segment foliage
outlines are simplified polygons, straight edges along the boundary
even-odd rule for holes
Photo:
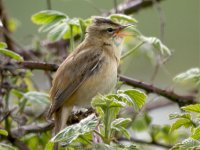
[[[7,49],[7,44],[2,42],[0,42],[0,54],[3,54],[12,58],[19,61],[23,61],[23,57],[22,57],[18,54],[12,51]]]
[[[176,119],[176,122],[173,123],[171,127],[171,132],[180,128],[181,127],[189,128],[190,130],[190,137],[182,142],[175,145],[172,149],[180,149],[199,148],[199,143],[198,139],[200,139],[200,129],[199,110],[200,104],[195,104],[193,105],[188,105],[181,108],[183,110],[187,112],[185,113],[180,113],[172,114],[170,115],[170,119]],[[195,114],[192,114],[193,113]]]
[[[134,146],[126,147],[121,145],[109,145],[114,138],[115,133],[118,132],[125,136],[125,137],[130,138],[129,132],[126,128],[127,124],[131,122],[131,118],[117,118],[119,111],[124,107],[128,106],[132,106],[135,108],[140,109],[144,104],[146,99],[146,95],[142,92],[137,90],[131,89],[132,90],[119,91],[115,94],[105,96],[101,95],[97,96],[93,99],[92,104],[99,116],[99,119],[93,114],[82,120],[78,123],[70,126],[68,126],[51,139],[47,146],[46,150],[51,150],[53,147],[53,142],[61,142],[65,145],[71,145],[78,142],[82,144],[89,144],[90,147],[102,149],[109,149],[113,147],[118,147],[118,149],[126,149],[128,150],[134,147],[135,150],[137,148]],[[95,143],[95,138],[100,138],[103,143]],[[78,147],[74,147],[75,149]],[[92,143],[93,140],[93,145]]]

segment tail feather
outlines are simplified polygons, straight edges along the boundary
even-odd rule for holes
[[[71,106],[67,106],[69,107],[62,107],[58,110],[55,112],[54,113],[54,135],[53,133],[54,137],[60,130],[64,129],[65,125],[66,127],[66,123],[68,119],[68,118],[71,113],[73,107]],[[58,150],[58,143],[55,143],[54,146],[54,150]]]
[[[54,127],[53,136],[54,136],[60,131],[61,127],[61,117],[60,110],[59,110],[55,112],[54,115]],[[58,150],[58,143],[55,143],[54,146],[54,150]]]

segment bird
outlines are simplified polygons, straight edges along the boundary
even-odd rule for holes
[[[67,120],[72,111],[75,105],[76,106],[88,108],[86,107],[90,106],[91,99],[98,94],[108,94],[115,86],[117,82],[117,72],[120,60],[121,53],[123,40],[124,38],[122,32],[129,25],[122,25],[108,18],[104,17],[93,17],[91,25],[88,26],[86,30],[85,39],[75,49],[61,64],[57,70],[54,77],[52,82],[52,86],[49,93],[51,101],[51,105],[49,109],[47,117],[49,118],[54,117],[54,135],[64,128],[65,128]]]

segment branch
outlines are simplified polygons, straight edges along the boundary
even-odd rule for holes
[[[34,69],[48,71],[56,71],[58,67],[58,65],[49,63],[41,62],[27,61],[22,61],[24,62],[19,62],[17,63],[19,68],[32,69],[30,70]]]
[[[16,128],[17,129],[12,129],[11,134],[12,132],[13,137],[18,138],[19,138],[29,133],[41,133],[49,130],[53,128],[54,127],[54,123],[55,122],[51,121],[47,123],[35,124],[26,125]],[[87,111],[83,112],[81,111],[74,113],[73,113],[70,115],[68,120],[67,123],[69,125],[77,123],[84,118],[85,118],[91,114],[95,112],[94,111],[92,108],[88,108]]]
[[[183,105],[185,105],[195,103],[195,97],[193,96],[184,96],[177,94],[172,91],[165,90],[157,87],[151,84],[139,81],[135,79],[131,78],[121,75],[119,75],[120,81],[121,81],[128,85],[132,85],[131,86],[143,89],[149,93],[155,93],[162,96],[167,98],[172,101],[177,103],[182,106]]]
[[[9,34],[10,32],[8,26],[8,17],[6,13],[4,5],[3,0],[0,0],[0,20],[2,20],[3,27]],[[14,50],[14,47],[11,40],[10,39],[7,35],[3,33],[3,35],[4,39],[7,44],[9,49]]]
[[[34,124],[26,125],[20,127],[12,130],[11,132],[14,137],[19,138],[29,133],[39,133],[47,131],[53,128],[54,127],[54,123],[52,122],[47,122],[49,123],[37,124],[39,125]]]
[[[149,142],[142,140],[141,140],[131,137],[130,139],[124,138],[117,139],[120,141],[131,141],[136,143],[141,144],[153,145],[166,148],[169,149],[173,146],[171,145],[167,145],[159,143],[155,141],[156,142],[152,141],[153,142]]]
[[[109,11],[106,15],[110,15],[109,14],[115,13],[116,9],[117,9],[118,13],[131,14],[137,12],[142,9],[145,8],[150,7],[154,4],[152,0],[130,0],[130,1],[119,4],[117,7]],[[158,2],[162,1],[164,0],[155,0]]]

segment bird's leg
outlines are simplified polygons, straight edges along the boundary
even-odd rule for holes
[[[72,111],[73,106],[65,106],[62,108],[61,115],[61,119],[60,130],[64,129],[66,125],[66,123]]]

